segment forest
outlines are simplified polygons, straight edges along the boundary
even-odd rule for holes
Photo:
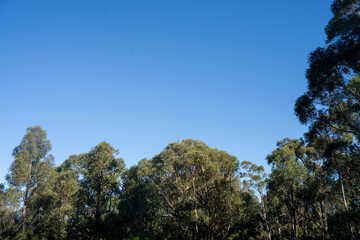
[[[306,71],[307,91],[296,100],[294,111],[300,123],[309,127],[301,139],[284,138],[278,141],[274,150],[265,157],[271,168],[268,173],[264,168],[248,161],[240,161],[230,153],[207,146],[204,142],[191,139],[170,143],[161,152],[150,159],[142,159],[135,165],[127,169],[116,148],[104,141],[82,154],[72,155],[59,166],[55,166],[51,153],[52,146],[46,131],[39,126],[29,127],[17,146],[12,151],[13,161],[10,166],[4,183],[0,185],[0,239],[201,239],[205,240],[222,239],[275,239],[352,239],[360,239],[360,0],[334,0],[331,8],[333,15],[325,29],[327,38],[325,46],[316,48],[309,56],[309,66]]]

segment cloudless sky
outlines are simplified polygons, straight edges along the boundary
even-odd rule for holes
[[[300,138],[307,128],[300,125],[293,112],[295,100],[306,90],[305,72],[308,54],[317,47],[325,44],[324,28],[330,18],[330,0],[275,0],[271,1],[209,0],[157,0],[97,1],[0,0],[0,182],[5,182],[4,177],[13,159],[11,155],[13,148],[19,144],[29,126],[39,125],[46,130],[53,147],[51,152],[55,157],[55,164],[59,165],[71,155],[87,152],[101,141],[106,141],[118,149],[128,168],[143,158],[150,158],[161,151],[168,143],[188,138],[204,141],[210,146],[227,151],[242,161],[246,160],[259,164],[266,165],[265,157],[276,147],[276,141],[285,137]]]

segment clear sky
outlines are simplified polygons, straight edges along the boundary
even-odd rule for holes
[[[53,147],[56,165],[61,164],[69,155],[87,152],[101,141],[107,141],[118,150],[128,167],[135,164],[143,158],[150,158],[161,151],[168,143],[188,138],[204,141],[210,146],[225,150],[243,160],[266,165],[265,156],[275,148],[276,141],[286,137],[299,138],[307,128],[300,125],[293,112],[295,100],[306,90],[305,71],[307,67],[307,56],[311,51],[325,43],[324,28],[330,18],[330,0],[268,0],[252,1],[228,0],[157,0],[97,1],[0,0],[0,182],[4,182],[4,177],[13,159],[11,155],[12,149],[18,145],[28,126],[41,125],[47,132]]]

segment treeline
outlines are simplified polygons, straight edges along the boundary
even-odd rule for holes
[[[2,239],[337,239],[342,237],[359,238],[359,165],[358,153],[348,149],[355,147],[348,142],[353,138],[347,133],[341,133],[336,138],[320,135],[312,142],[306,143],[301,140],[284,139],[278,143],[277,147],[267,158],[272,167],[271,173],[267,176],[263,167],[247,162],[241,163],[233,156],[223,151],[209,147],[202,142],[189,139],[168,145],[162,152],[151,159],[144,159],[130,169],[126,169],[123,160],[117,157],[117,152],[110,144],[103,142],[92,148],[90,152],[72,156],[58,167],[53,166],[53,158],[49,153],[51,146],[44,130],[38,126],[29,128],[19,145],[13,151],[14,160],[6,177],[8,188],[0,187],[0,227]],[[334,142],[342,147],[333,146]]]
[[[278,142],[276,148],[266,157],[272,172],[266,173],[263,167],[245,161],[240,163],[236,157],[220,150],[208,147],[205,143],[190,139],[170,144],[160,153],[150,159],[143,159],[136,165],[126,170],[123,159],[117,157],[119,152],[106,142],[102,142],[86,153],[72,156],[59,166],[54,166],[54,159],[50,154],[51,146],[45,131],[38,126],[29,128],[20,143],[13,151],[14,160],[6,177],[6,184],[0,185],[0,239],[270,239],[360,239],[360,49],[360,0],[335,0],[332,5],[333,16],[326,28],[327,40],[325,47],[320,47],[311,53],[309,59],[309,68],[306,73],[309,88],[295,103],[295,112],[300,122],[310,126],[303,139],[284,139]]]
[[[258,204],[253,194],[242,189],[238,170],[239,162],[235,157],[223,151],[211,148],[201,142],[188,139],[178,143],[171,143],[162,152],[151,159],[144,159],[129,169],[125,169],[124,162],[121,158],[117,158],[117,152],[112,146],[105,142],[100,143],[87,153],[71,156],[60,167],[54,167],[52,156],[48,154],[52,147],[44,130],[37,126],[28,129],[20,144],[13,150],[14,160],[6,177],[9,187],[5,190],[2,186],[1,193],[1,230],[2,238],[17,239],[169,239],[225,239],[226,237],[241,238],[258,235]]]

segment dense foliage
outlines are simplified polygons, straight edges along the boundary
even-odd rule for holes
[[[239,163],[235,156],[230,155],[226,152],[211,148],[201,142],[188,139],[178,143],[171,143],[162,152],[151,159],[144,159],[126,171],[122,158],[117,158],[118,151],[106,142],[100,143],[87,153],[71,156],[60,167],[55,167],[49,153],[51,146],[45,131],[38,126],[30,127],[19,145],[14,149],[14,161],[7,176],[8,189],[1,185],[0,191],[1,211],[1,237],[5,239],[169,239],[224,239],[230,236],[234,239],[241,239],[259,235],[261,230],[257,228],[258,205],[255,195],[242,189],[239,171]]]
[[[327,39],[326,46],[317,49],[310,54],[307,73],[308,89],[295,103],[295,112],[301,123],[310,125],[303,139],[284,139],[278,142],[276,147],[266,158],[272,170],[267,174],[263,167],[247,161],[239,162],[236,157],[225,152],[208,146],[202,142],[190,139],[170,144],[161,152],[150,159],[143,159],[136,165],[126,170],[123,159],[117,157],[118,151],[106,142],[99,143],[87,153],[71,156],[59,166],[54,166],[53,157],[49,154],[52,148],[45,131],[38,126],[28,128],[23,138],[13,151],[14,159],[9,169],[5,184],[0,184],[0,239],[205,239],[360,239],[360,128],[360,0],[334,0],[332,7],[333,16],[326,28]]]

